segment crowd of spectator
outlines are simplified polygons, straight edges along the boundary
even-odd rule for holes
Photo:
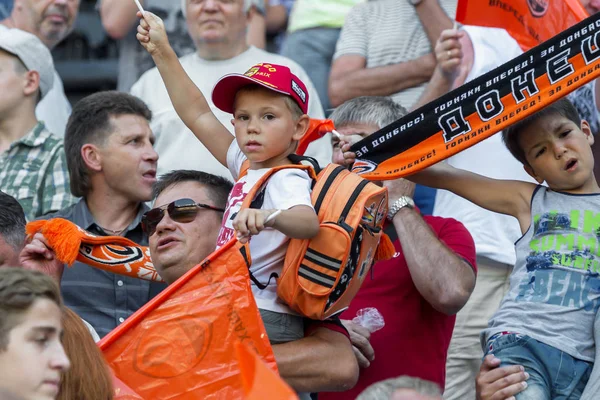
[[[349,147],[425,104],[522,54],[521,46],[503,29],[455,25],[456,0],[139,0],[147,14],[140,14],[134,0],[97,0],[96,9],[106,33],[119,42],[118,87],[69,103],[50,51],[72,32],[81,0],[0,0],[0,345],[0,399],[112,399],[114,378],[95,344],[237,233],[242,242],[250,234],[256,276],[275,271],[290,238],[314,238],[318,224],[310,200],[310,177],[304,172],[281,171],[268,183],[263,208],[239,210],[238,198],[269,168],[285,164],[311,119],[332,119],[337,131],[312,142],[306,153],[323,166],[333,162],[347,167],[352,160]],[[587,236],[579,217],[597,233],[598,195],[594,138],[600,131],[600,87],[594,80],[547,110],[448,159],[413,178],[384,181],[391,211],[385,229],[396,251],[392,259],[376,262],[348,309],[334,318],[319,322],[298,316],[278,299],[274,287],[251,285],[281,376],[304,399],[429,399],[464,400],[593,399],[600,395],[600,366],[594,369],[595,337],[600,338],[597,288],[583,292],[589,278],[553,277],[563,283],[536,282],[554,288],[547,300],[526,291],[535,281],[526,271],[546,269],[532,265],[529,245],[542,230],[570,229]],[[165,284],[121,276],[78,262],[66,269],[43,235],[25,236],[26,222],[60,217],[97,236],[121,236],[150,249],[153,263]],[[377,332],[352,320],[365,308],[376,308],[385,323]],[[247,71],[265,75],[250,88],[228,83]],[[590,15],[600,11],[599,1],[579,0]],[[173,210],[183,205],[192,211],[180,219]],[[247,175],[237,176],[245,160],[250,164]],[[275,77],[285,70],[287,88]],[[566,162],[556,172],[547,165]],[[563,171],[577,171],[564,180]],[[260,71],[266,64],[273,76]]]

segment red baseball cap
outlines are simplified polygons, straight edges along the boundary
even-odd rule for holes
[[[243,87],[252,84],[257,84],[276,92],[291,96],[296,102],[305,115],[308,109],[308,92],[304,83],[285,66],[273,64],[260,63],[255,65],[243,74],[230,74],[226,75],[219,80],[212,91],[212,100],[216,107],[225,112],[233,113],[233,106],[236,94]]]

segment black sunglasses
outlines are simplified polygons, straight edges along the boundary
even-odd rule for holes
[[[142,227],[149,237],[155,233],[157,226],[163,218],[166,212],[168,212],[169,216],[174,222],[187,223],[194,221],[200,209],[207,209],[219,212],[223,212],[226,210],[209,205],[198,203],[188,198],[183,198],[175,201],[163,206],[149,210],[142,216]]]

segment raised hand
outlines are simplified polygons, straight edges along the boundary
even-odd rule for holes
[[[340,140],[334,148],[333,157],[332,161],[336,164],[341,165],[345,167],[352,166],[356,160],[356,156],[354,152],[350,151],[351,143],[344,140]]]
[[[26,269],[39,271],[51,277],[60,285],[61,280],[64,268],[64,264],[56,258],[55,254],[45,238],[41,233],[36,233],[24,247],[20,254],[19,259],[21,266]]]
[[[161,18],[146,10],[143,14],[138,11],[137,15],[140,19],[140,24],[138,25],[136,37],[143,47],[153,56],[159,55],[169,48],[170,46],[164,24]]]
[[[462,46],[459,40],[467,33],[456,29],[447,29],[442,32],[435,46],[435,52],[437,64],[437,67],[445,78],[452,83],[457,78],[461,71],[463,56]]]

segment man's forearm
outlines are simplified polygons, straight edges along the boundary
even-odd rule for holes
[[[431,45],[432,50],[434,48],[439,37],[442,31],[446,29],[452,29],[454,22],[446,13],[439,3],[439,0],[422,0],[415,8],[415,9]]]
[[[437,99],[450,91],[452,87],[452,82],[448,81],[438,69],[436,69],[432,76],[432,77],[419,99],[411,108],[411,111],[421,107],[426,104]]]
[[[330,94],[332,105],[337,106],[350,99],[361,96],[389,96],[408,88],[414,87],[428,81],[432,76],[436,63],[435,58],[433,54],[427,54],[416,59],[405,62],[385,66],[370,68],[364,68],[346,73],[342,73],[336,77],[332,77],[330,85]]]
[[[475,282],[475,274],[467,262],[458,256],[439,240],[431,229],[416,210],[405,207],[398,212],[394,218],[393,222],[403,249],[403,253],[415,286],[421,294],[436,310],[449,315],[453,315],[463,307],[472,292]]]
[[[138,10],[134,0],[102,0],[100,6],[100,13],[103,26],[111,38],[116,39],[120,39],[126,36],[129,31],[134,27],[137,20],[136,14]],[[139,1],[143,4],[143,0]]]
[[[299,340],[282,344],[273,345],[273,349],[281,377],[293,388],[299,392],[345,391],[353,387],[358,378],[358,366],[349,340],[343,334],[319,327],[314,334]]]

